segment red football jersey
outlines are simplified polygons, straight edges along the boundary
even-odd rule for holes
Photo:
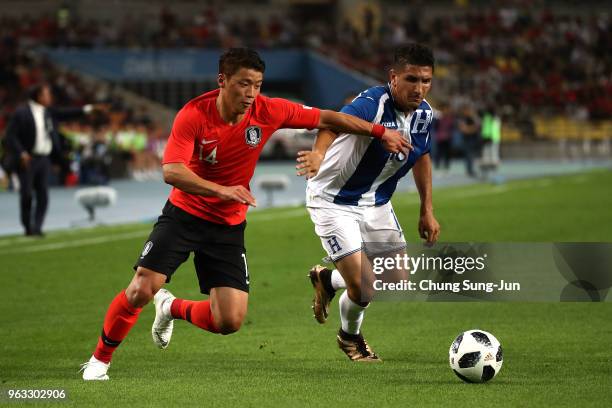
[[[262,148],[272,134],[279,128],[315,128],[319,122],[320,110],[308,107],[279,98],[270,98],[259,95],[249,109],[240,123],[231,126],[222,120],[215,103],[220,90],[218,89],[202,95],[188,102],[177,114],[164,154],[163,163],[183,163],[196,174],[202,178],[224,186],[242,185],[248,189]],[[217,197],[195,195],[173,188],[168,199],[176,206],[191,214],[206,220],[221,224],[234,225],[244,222],[248,206],[234,201],[224,201]]]

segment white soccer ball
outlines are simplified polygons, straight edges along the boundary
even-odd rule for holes
[[[459,335],[453,342],[450,347],[449,354],[449,360],[450,366],[455,374],[463,381],[471,383],[479,383],[488,381],[495,377],[502,367],[503,359],[503,354],[501,344],[492,334],[482,330],[469,330]]]

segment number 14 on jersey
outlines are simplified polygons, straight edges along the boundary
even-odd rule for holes
[[[213,165],[217,164],[218,162],[216,159],[217,149],[217,145],[204,159],[203,156],[203,150],[204,146],[200,144],[199,159],[199,160],[203,160],[208,162]]]

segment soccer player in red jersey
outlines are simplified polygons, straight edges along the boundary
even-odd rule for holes
[[[153,340],[158,347],[167,348],[171,337],[174,319],[181,319],[212,333],[229,334],[238,331],[247,312],[249,278],[244,240],[245,219],[248,206],[256,206],[256,201],[249,189],[249,184],[262,148],[273,132],[280,128],[317,128],[381,138],[386,149],[392,152],[406,151],[412,147],[398,132],[340,113],[308,107],[278,98],[270,98],[260,95],[265,64],[254,50],[238,48],[224,52],[219,61],[218,89],[204,94],[188,102],[177,114],[163,158],[164,181],[173,186],[169,198],[134,267],[135,273],[127,289],[120,291],[111,303],[104,319],[103,328],[93,355],[83,366],[83,380],[106,380],[112,354],[136,322],[143,307],[154,299],[156,314],[152,329]],[[195,252],[194,261],[201,292],[210,295],[208,300],[195,301],[176,298],[161,286],[170,281],[172,274],[189,256],[190,252]]]

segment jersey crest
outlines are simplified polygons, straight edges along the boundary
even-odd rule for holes
[[[246,128],[245,133],[245,140],[248,145],[252,147],[256,147],[260,144],[262,137],[262,133],[261,129],[257,126],[250,126]]]

